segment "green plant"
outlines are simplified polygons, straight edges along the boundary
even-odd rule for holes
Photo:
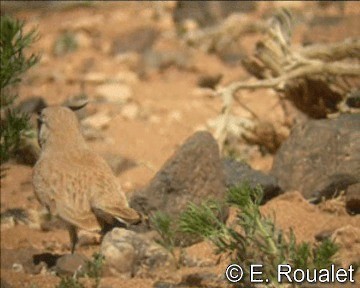
[[[102,269],[105,257],[101,254],[100,253],[96,253],[92,255],[93,259],[92,261],[87,261],[86,264],[86,276],[90,277],[95,279],[95,287],[97,287],[99,286],[102,273]]]
[[[71,277],[67,276],[65,277],[61,277],[61,281],[60,282],[56,287],[57,288],[85,288],[85,286],[81,283],[79,282],[77,277]]]
[[[36,38],[36,33],[34,29],[25,34],[23,33],[24,22],[5,16],[1,18],[0,48],[1,62],[0,76],[1,94],[1,106],[0,110],[1,116],[0,129],[0,157],[1,163],[5,162],[13,156],[19,146],[21,133],[29,128],[28,116],[19,112],[13,108],[13,102],[17,96],[13,91],[16,84],[20,83],[22,74],[38,62],[39,58],[33,54],[28,57],[24,56],[24,50],[29,47]]]
[[[248,184],[244,184],[238,187],[230,189],[227,198],[228,203],[238,208],[236,222],[237,226],[233,228],[227,226],[217,219],[214,212],[221,206],[219,205],[205,203],[200,205],[190,204],[180,217],[180,229],[184,232],[189,233],[206,238],[213,242],[216,246],[219,252],[224,252],[230,254],[233,261],[240,264],[244,269],[245,278],[243,284],[251,288],[251,284],[245,275],[249,275],[249,268],[251,264],[262,264],[264,268],[263,275],[272,282],[275,287],[279,287],[281,285],[276,283],[277,271],[278,264],[289,264],[293,269],[302,268],[314,268],[319,269],[327,267],[332,263],[333,258],[338,249],[336,245],[330,240],[323,241],[321,244],[312,246],[308,243],[297,243],[294,232],[290,231],[289,235],[285,235],[282,231],[276,228],[272,220],[263,216],[260,212],[259,206],[263,197],[263,193],[262,189],[258,187],[254,188]]]
[[[85,267],[79,273],[78,271],[71,277],[68,276],[62,277],[60,283],[55,287],[58,288],[82,288],[86,287],[79,281],[79,278],[84,276],[87,277],[95,279],[95,283],[94,288],[100,287],[99,286],[101,278],[103,262],[104,261],[104,257],[102,254],[98,253],[94,253],[92,256],[92,260],[86,261]]]
[[[59,56],[76,51],[78,47],[78,44],[74,33],[68,31],[59,36],[55,43],[54,48],[53,50],[55,55]]]
[[[215,242],[219,235],[222,237],[226,237],[226,232],[225,225],[220,221],[218,216],[221,212],[221,205],[214,201],[208,200],[203,203],[199,205],[190,202],[186,209],[181,215],[179,227],[182,232],[204,237],[210,239]]]
[[[176,228],[172,224],[172,219],[165,213],[158,211],[151,216],[150,221],[155,230],[160,234],[161,240],[157,240],[157,242],[168,250],[172,253],[174,252]]]

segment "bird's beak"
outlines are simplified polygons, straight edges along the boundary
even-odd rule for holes
[[[42,113],[38,113],[37,120],[37,127],[40,131],[41,124],[42,126],[43,120],[41,114]]]

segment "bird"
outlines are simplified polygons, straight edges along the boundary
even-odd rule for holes
[[[141,214],[129,206],[127,199],[110,167],[103,158],[90,149],[82,135],[79,122],[74,111],[83,107],[48,106],[42,110],[38,119],[38,139],[41,150],[40,155],[33,169],[33,185],[35,196],[42,205],[46,207],[50,214],[59,218],[65,223],[69,233],[71,244],[71,251],[73,255],[78,239],[78,230],[81,229],[92,232],[97,232],[103,235],[114,227],[127,227],[131,224],[137,224],[141,222]]]

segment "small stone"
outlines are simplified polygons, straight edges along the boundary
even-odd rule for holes
[[[223,76],[222,74],[216,73],[218,74],[210,75],[201,75],[198,80],[198,83],[197,83],[199,87],[206,88],[215,89],[221,80]]]
[[[117,81],[129,84],[133,84],[138,82],[139,81],[139,77],[138,76],[135,72],[129,71],[121,71],[115,75],[115,78]]]
[[[179,111],[175,111],[177,110],[170,112],[170,115],[169,113],[168,117],[171,121],[180,122],[181,122],[181,121],[183,117],[182,118],[182,113]]]
[[[25,210],[21,208],[14,208],[12,209],[8,209],[4,212],[0,214],[1,222],[2,225],[5,221],[5,223],[10,222],[14,224],[14,226],[17,224],[28,224],[29,220],[29,216],[26,210]],[[8,220],[12,219],[11,220],[11,221]]]
[[[95,114],[84,119],[82,122],[83,125],[86,126],[93,128],[97,130],[101,130],[107,128],[111,119],[111,118],[108,114],[101,112],[96,114]]]
[[[90,72],[88,73],[81,79],[85,82],[97,84],[101,84],[105,82],[108,78],[106,74],[99,72]]]
[[[78,272],[85,268],[86,262],[86,258],[76,253],[74,254],[68,254],[61,257],[56,261],[56,270],[58,274],[63,275],[72,276],[76,272]]]
[[[121,115],[126,119],[131,120],[133,120],[137,118],[139,114],[139,106],[135,103],[129,103],[124,106],[121,111]]]
[[[174,271],[176,266],[174,258],[167,250],[150,239],[143,235],[127,230],[119,228],[114,228],[113,230],[106,234],[101,245],[101,253],[105,258],[104,269],[103,271],[105,276],[111,276],[109,275],[125,278],[129,278],[135,275],[149,276],[162,273],[165,275],[172,271]]]
[[[128,69],[134,70],[138,70],[139,68],[142,64],[142,58],[140,54],[136,52],[125,52],[114,56],[114,61],[119,64],[126,65]]]
[[[45,100],[41,97],[31,97],[21,102],[17,107],[17,110],[18,108],[19,112],[29,114],[38,113],[47,106],[47,104]]]
[[[24,270],[23,265],[22,265],[18,263],[14,263],[12,266],[12,270],[16,272],[24,272]]]
[[[353,214],[360,214],[360,183],[358,183],[348,187],[346,191],[346,207],[349,212]]]
[[[102,100],[104,100],[108,102],[122,104],[128,102],[132,96],[132,90],[128,85],[124,84],[117,83],[113,83],[111,84],[104,84],[99,86],[96,91],[96,97]]]
[[[334,232],[335,231],[331,230],[327,229],[328,230],[324,230],[320,232],[315,235],[315,239],[318,241],[323,241],[327,239],[331,239],[330,238]]]

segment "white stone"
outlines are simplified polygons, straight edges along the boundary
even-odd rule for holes
[[[84,119],[82,122],[83,125],[86,126],[93,128],[97,130],[101,130],[107,128],[111,119],[111,118],[108,114],[104,113],[99,113],[92,115]]]
[[[139,114],[139,108],[137,104],[135,103],[129,103],[124,106],[121,111],[121,115],[126,119],[131,120],[133,120],[137,118]]]
[[[118,277],[126,278],[131,277],[134,272],[139,276],[160,275],[175,271],[176,264],[173,257],[165,248],[154,242],[154,240],[146,235],[119,228],[114,228],[112,231],[106,234],[101,245],[101,254],[105,256],[104,272],[107,276],[114,275]]]
[[[115,103],[122,104],[128,102],[131,98],[133,93],[131,87],[125,84],[115,83],[111,83],[109,84],[105,84],[98,86],[97,90],[96,91],[96,97],[105,101]]]

